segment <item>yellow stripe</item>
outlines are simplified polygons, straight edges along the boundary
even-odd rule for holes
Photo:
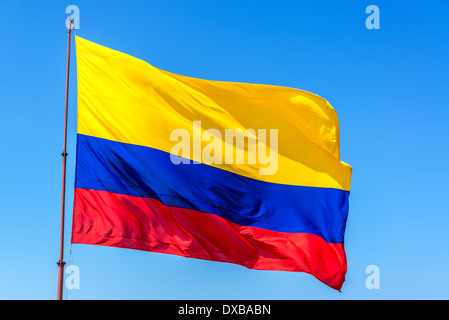
[[[176,129],[185,129],[193,136],[192,121],[201,121],[202,133],[206,129],[218,129],[224,141],[225,129],[266,129],[269,139],[269,129],[278,129],[278,169],[274,175],[260,175],[260,168],[267,167],[258,160],[255,164],[209,164],[218,168],[263,181],[294,185],[334,188],[350,190],[351,167],[340,161],[339,148],[339,127],[336,112],[325,99],[301,90],[283,87],[255,84],[222,82],[197,79],[173,74],[156,68],[141,60],[83,39],[76,36],[76,44],[78,75],[78,133],[120,142],[145,146],[169,152],[176,143],[170,140],[170,133]],[[200,156],[192,147],[190,159],[198,160]],[[244,147],[245,159],[248,159],[248,148]],[[210,142],[202,141],[202,149]],[[257,141],[258,148],[262,142]]]

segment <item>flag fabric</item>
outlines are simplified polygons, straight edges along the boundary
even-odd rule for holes
[[[296,89],[277,86],[204,80],[173,74],[154,67],[142,60],[77,37],[76,46],[78,93],[77,146],[74,208],[72,230],[72,242],[134,249],[237,264],[251,269],[288,271],[309,273],[330,287],[341,290],[347,269],[344,241],[352,167],[340,161],[338,119],[335,111],[325,99],[311,93]]]

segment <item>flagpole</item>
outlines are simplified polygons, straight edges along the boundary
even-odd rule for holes
[[[67,148],[66,150],[67,142],[67,133],[68,111],[68,102],[69,80],[70,54],[71,28],[72,30],[72,19],[73,18],[69,17],[68,22],[68,33],[67,56],[66,85],[65,100],[64,140],[63,144],[62,161],[62,183],[61,206],[61,216],[60,239],[60,258],[57,263],[58,267],[58,279],[57,300],[62,300],[63,296],[63,290],[64,268],[65,263],[63,259],[64,249],[64,237],[65,203],[66,175],[66,168]]]

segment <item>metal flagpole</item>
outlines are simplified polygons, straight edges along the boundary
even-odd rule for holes
[[[57,263],[58,267],[58,279],[57,300],[62,300],[63,296],[64,267],[65,263],[63,259],[64,249],[64,231],[65,209],[66,169],[66,159],[68,155],[66,151],[67,141],[67,131],[68,109],[68,102],[69,80],[70,54],[71,28],[72,30],[72,19],[73,18],[69,17],[68,22],[68,34],[67,57],[66,84],[65,101],[65,112],[64,135],[63,150],[62,155],[63,159],[62,166],[62,185],[61,208],[61,218],[60,241],[60,258]]]

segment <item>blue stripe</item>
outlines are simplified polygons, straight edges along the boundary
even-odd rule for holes
[[[270,183],[245,177],[227,171],[203,164],[184,164],[174,165],[170,159],[170,154],[160,150],[141,146],[122,143],[94,137],[78,134],[77,141],[76,188],[90,189],[156,199],[168,206],[180,207],[217,215],[237,224],[267,229],[275,231],[295,233],[310,233],[320,236],[330,243],[342,243],[346,224],[349,192],[337,189],[298,186]]]

